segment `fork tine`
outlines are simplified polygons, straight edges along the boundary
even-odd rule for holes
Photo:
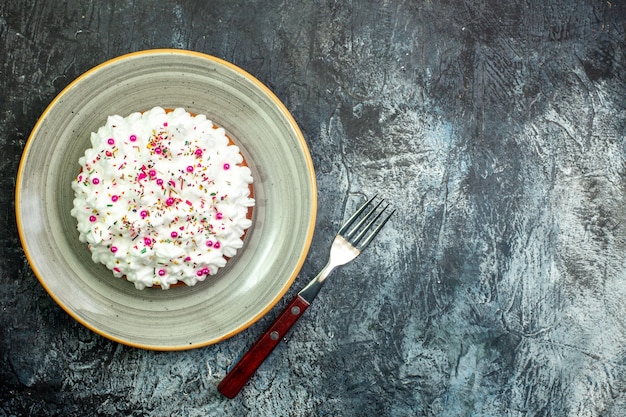
[[[381,200],[378,204],[367,213],[357,224],[357,225],[352,228],[347,234],[343,235],[345,239],[352,241],[354,246],[361,239],[364,231],[366,231],[377,218],[380,217],[380,214],[373,219],[363,230],[363,225],[367,222],[384,201],[385,200]],[[354,235],[360,231],[356,238],[353,238]],[[382,209],[384,211],[386,207]]]
[[[384,199],[379,202],[352,228],[352,225],[370,205],[378,195],[374,195],[355,212],[344,224],[339,231],[338,234],[342,236],[347,240],[359,251],[366,247],[378,233],[393,214],[395,211],[394,209],[379,225],[372,229],[376,223],[387,209],[389,204],[384,207],[372,218],[384,201]],[[361,242],[364,238],[365,240]]]
[[[359,251],[364,249],[375,237],[386,223],[392,216],[395,212],[395,209],[373,229],[363,242],[358,243],[356,247]],[[367,232],[378,218],[382,215],[385,210],[387,209],[388,205],[376,216],[376,218],[369,223],[366,229],[364,229],[362,233]]]
[[[377,196],[378,195],[375,195],[371,198],[358,209],[342,226],[338,232],[338,234],[343,235],[354,222],[360,215],[371,203]]]
[[[363,227],[361,222],[359,225],[360,229],[358,235],[354,238],[350,240],[352,245],[355,246],[359,250],[365,247],[372,239],[369,238],[371,234],[370,232],[375,224],[389,206],[388,203],[378,214]],[[367,240],[361,243],[360,244],[361,240],[369,233]],[[368,214],[368,217],[373,214],[373,211]]]
[[[374,206],[374,208],[369,211],[348,233],[342,235],[345,239],[352,240],[355,244],[363,237],[362,232],[355,238],[353,238],[354,234],[363,228],[363,226],[380,206],[385,200],[381,200],[379,203]],[[371,222],[369,223],[365,229],[371,226]],[[380,217],[380,214],[376,217],[376,218]],[[385,209],[382,210],[385,211]]]

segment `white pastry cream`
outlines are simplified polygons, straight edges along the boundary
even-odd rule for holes
[[[91,146],[79,160],[81,171],[72,183],[75,197],[71,214],[76,218],[80,241],[87,243],[94,261],[104,264],[117,277],[124,277],[139,289],[156,285],[164,289],[179,281],[191,286],[217,272],[243,245],[242,236],[252,223],[248,215],[254,201],[249,190],[253,180],[250,169],[245,164],[239,148],[230,141],[222,128],[217,127],[203,115],[194,116],[180,108],[167,113],[163,108],[156,107],[144,113],[134,113],[126,117],[110,116],[104,126],[91,135]]]

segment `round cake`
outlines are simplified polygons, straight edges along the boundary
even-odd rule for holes
[[[157,107],[148,111],[127,116],[109,116],[105,125],[91,135],[91,146],[79,160],[81,171],[72,183],[75,197],[71,214],[76,218],[80,241],[87,243],[94,261],[104,264],[117,277],[124,277],[139,289],[156,286],[166,289],[179,282],[191,286],[217,272],[243,245],[243,236],[252,223],[250,213],[254,204],[251,172],[238,147],[229,139],[223,128],[216,126],[203,115],[193,115],[181,108],[170,111]]]

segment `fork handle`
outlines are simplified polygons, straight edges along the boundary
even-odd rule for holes
[[[218,386],[218,391],[228,398],[234,398],[276,346],[309,306],[311,304],[298,294],[294,298],[280,314],[273,323],[240,360],[235,365],[228,373]]]

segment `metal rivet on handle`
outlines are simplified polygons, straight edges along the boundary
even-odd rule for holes
[[[299,306],[294,306],[293,308],[292,306],[291,313],[294,315],[299,315],[301,310]]]
[[[273,340],[278,340],[279,338],[279,333],[276,331],[272,331],[269,336]]]

